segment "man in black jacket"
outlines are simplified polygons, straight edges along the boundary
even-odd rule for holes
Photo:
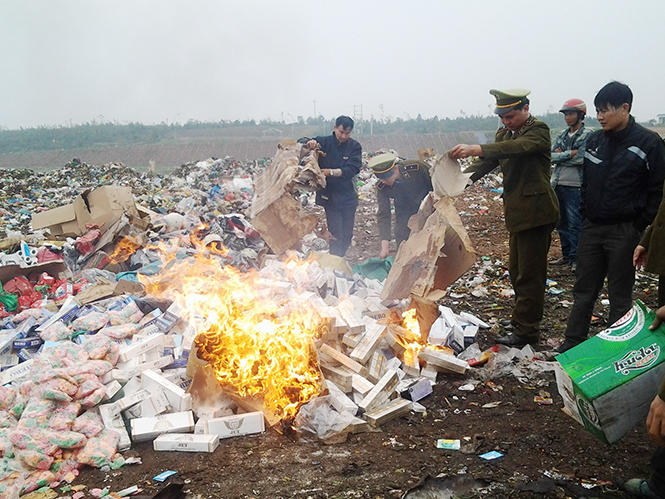
[[[629,86],[615,81],[606,85],[599,91],[594,100],[598,119],[603,129],[590,135],[587,141],[583,167],[583,179],[581,195],[581,211],[583,219],[577,255],[576,281],[573,289],[574,301],[569,318],[564,342],[556,351],[562,353],[587,339],[594,304],[607,276],[610,304],[608,324],[613,324],[632,307],[632,290],[635,276],[632,257],[643,230],[653,221],[662,197],[663,182],[665,178],[665,149],[659,135],[637,124],[630,114],[633,96]]]
[[[358,203],[358,196],[355,184],[355,179],[361,168],[362,147],[358,142],[349,137],[354,126],[354,122],[349,116],[339,116],[336,121],[332,134],[308,140],[307,145],[313,150],[318,144],[325,155],[319,155],[319,165],[326,178],[326,187],[316,193],[316,203],[324,208],[326,215],[328,230],[332,236],[330,243],[330,254],[343,257],[352,241],[355,214]]]

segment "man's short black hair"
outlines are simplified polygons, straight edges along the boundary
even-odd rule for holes
[[[597,94],[594,99],[594,104],[597,109],[606,109],[609,105],[615,109],[620,108],[625,102],[629,106],[628,111],[630,111],[632,106],[633,96],[632,92],[628,86],[617,81],[612,81],[604,86]]]
[[[530,102],[528,98],[524,98],[522,102],[518,105],[514,107],[514,110],[522,110],[525,106],[529,104]]]
[[[338,127],[342,126],[344,130],[348,129],[353,130],[354,126],[354,120],[348,116],[342,115],[343,116],[339,116],[336,120],[335,126]]]

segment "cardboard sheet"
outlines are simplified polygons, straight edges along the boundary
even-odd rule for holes
[[[472,266],[477,258],[469,237],[450,198],[444,197],[436,201],[431,192],[423,201],[419,210],[409,221],[411,232],[409,239],[401,244],[381,295],[382,300],[406,299],[411,294],[432,299],[429,294],[444,290],[454,282]],[[440,293],[435,294],[440,297]]]

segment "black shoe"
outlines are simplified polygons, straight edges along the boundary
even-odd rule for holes
[[[576,263],[577,262],[574,261],[570,262],[569,266],[572,272],[575,273],[576,271]]]
[[[560,354],[565,352],[578,345],[568,340],[565,340],[561,345],[554,350],[557,354]]]
[[[520,348],[524,347],[528,344],[538,344],[538,338],[533,338],[521,337],[513,333],[510,333],[506,335],[496,338],[496,343],[511,347]]]
[[[562,266],[571,264],[569,259],[565,257],[561,257],[561,258],[548,262],[549,265],[556,266]]]
[[[656,493],[652,491],[646,479],[633,478],[621,483],[619,483],[619,487],[630,494],[634,497],[638,498],[651,499],[661,499]]]

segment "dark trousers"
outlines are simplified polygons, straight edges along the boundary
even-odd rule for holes
[[[665,305],[665,276],[659,275],[658,288],[658,306],[659,308]]]
[[[557,185],[555,192],[558,198],[561,217],[556,226],[557,231],[560,237],[562,253],[563,257],[574,263],[577,257],[577,250],[579,239],[579,235],[582,218],[580,213],[581,191],[579,187]]]
[[[330,254],[344,257],[348,248],[351,244],[355,219],[356,205],[338,207],[336,206],[326,206],[325,208],[328,230],[331,233],[332,237],[329,243],[330,249]]]
[[[633,252],[640,239],[640,233],[631,222],[609,225],[597,225],[585,219],[582,224],[577,256],[576,281],[573,290],[574,303],[568,321],[565,340],[575,345],[587,339],[594,306],[605,279],[607,277],[610,306],[608,325],[611,325],[624,315],[632,306],[632,295],[635,273],[632,261]]]
[[[511,281],[515,294],[515,304],[512,314],[511,321],[515,327],[515,334],[524,338],[537,338],[539,334],[539,324],[542,319],[547,275],[547,255],[550,247],[553,225],[545,225],[510,234],[509,243],[509,272]]]
[[[665,448],[659,447],[652,456],[651,461],[652,468],[653,470],[649,482],[650,489],[660,497],[665,497]]]

